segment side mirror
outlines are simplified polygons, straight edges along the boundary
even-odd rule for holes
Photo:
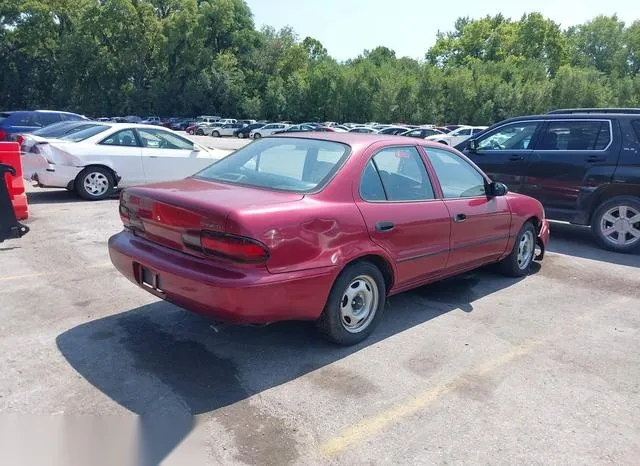
[[[490,183],[488,187],[488,191],[489,195],[493,197],[498,196],[503,196],[507,194],[508,192],[508,188],[505,184],[498,182],[494,182],[496,181]]]
[[[476,153],[478,148],[478,145],[476,140],[474,139],[472,139],[468,141],[467,148],[470,153]]]

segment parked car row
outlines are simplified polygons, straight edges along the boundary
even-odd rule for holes
[[[90,200],[103,199],[113,193],[114,189],[160,181],[170,181],[191,175],[227,155],[226,151],[213,150],[200,145],[171,130],[153,125],[87,121],[81,123],[67,122],[41,130],[39,134],[23,134],[21,147],[23,170],[23,176],[43,188],[56,187],[75,191],[80,197]]]

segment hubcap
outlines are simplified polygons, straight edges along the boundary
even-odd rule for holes
[[[526,269],[529,265],[533,257],[535,250],[535,243],[532,231],[525,231],[520,238],[518,245],[518,250],[517,259],[518,267],[522,270]]]
[[[613,245],[620,246],[628,246],[637,243],[640,239],[640,211],[630,206],[621,205],[609,209],[602,217],[600,223],[600,230],[604,238]]]
[[[346,289],[340,303],[340,314],[343,327],[350,333],[357,333],[367,328],[375,315],[378,304],[378,288],[375,281],[371,276],[363,275],[355,278]]]
[[[86,175],[83,182],[84,187],[87,193],[94,196],[98,196],[102,195],[106,193],[109,187],[109,182],[106,176],[99,172],[93,172]]]

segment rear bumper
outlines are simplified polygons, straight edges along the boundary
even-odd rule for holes
[[[166,248],[137,237],[130,232],[124,231],[109,238],[109,252],[112,264],[128,279],[146,291],[190,311],[222,321],[236,323],[266,323],[284,320],[315,320],[321,314],[330,290],[338,271],[337,267],[331,267],[271,275],[266,269],[233,268]],[[142,266],[159,277],[161,292],[141,284],[141,270]]]
[[[56,187],[67,188],[71,182],[72,183],[83,168],[79,167],[60,165],[48,164],[46,168],[40,168],[36,169],[31,178],[41,187]]]
[[[546,219],[542,221],[542,225],[538,234],[537,243],[541,251],[536,257],[536,260],[542,260],[546,251],[548,244],[550,240],[550,230],[548,221]]]

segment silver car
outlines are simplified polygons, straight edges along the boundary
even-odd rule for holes
[[[228,123],[230,124],[225,124],[219,127],[215,127],[209,128],[204,132],[214,137],[233,136],[235,132],[244,127],[245,125],[241,123]]]

